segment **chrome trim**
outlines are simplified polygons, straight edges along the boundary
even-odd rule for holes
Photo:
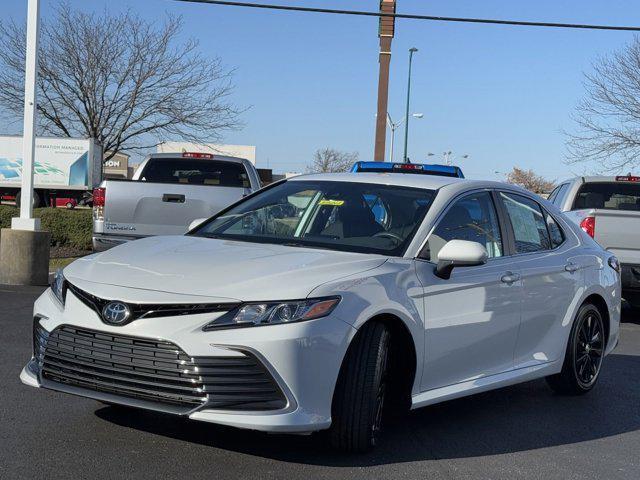
[[[104,308],[110,303],[115,302],[124,304],[130,308],[131,314],[127,321],[116,325],[121,326],[139,319],[201,314],[205,313],[226,312],[240,306],[239,302],[221,303],[203,303],[193,304],[189,303],[177,304],[143,304],[124,302],[117,299],[107,299],[96,296],[79,288],[68,281],[65,282],[67,293],[72,292],[75,297],[87,306],[95,311],[100,319],[105,323],[111,325],[115,325],[105,321],[103,314]]]

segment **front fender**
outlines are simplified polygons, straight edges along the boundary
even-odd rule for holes
[[[312,291],[309,296],[314,297],[337,295],[342,297],[341,306],[333,313],[357,330],[374,317],[386,315],[395,317],[401,321],[410,333],[416,351],[416,378],[421,379],[424,355],[423,291],[414,269],[413,260],[400,258],[389,261],[375,269],[323,284]],[[414,381],[414,394],[418,387]]]

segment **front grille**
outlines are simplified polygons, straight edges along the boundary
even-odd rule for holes
[[[131,321],[138,319],[188,315],[218,312],[226,312],[240,305],[237,303],[213,303],[191,304],[128,304],[132,314],[130,320]],[[105,306],[113,300],[97,297],[85,291],[66,281],[64,287],[65,294],[69,290],[83,303],[94,310],[102,319],[102,312]]]
[[[95,391],[176,407],[185,412],[201,407],[229,410],[277,410],[286,407],[286,399],[279,387],[262,363],[252,355],[244,352],[242,356],[212,357],[190,357],[175,344],[160,340],[152,340],[85,329],[64,325],[55,329],[45,338],[42,327],[36,326],[34,338],[44,338],[45,347],[41,362],[41,378],[49,381]]]

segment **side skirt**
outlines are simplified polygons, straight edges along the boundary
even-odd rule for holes
[[[561,370],[563,359],[558,361],[517,369],[502,373],[467,381],[426,391],[412,396],[412,409],[434,404],[453,399],[525,382],[557,373]]]

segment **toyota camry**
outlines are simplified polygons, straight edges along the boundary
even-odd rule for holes
[[[33,356],[19,376],[26,385],[92,398],[100,401],[185,416],[193,420],[271,432],[304,433],[323,431],[335,449],[364,452],[375,444],[387,414],[544,377],[552,389],[563,394],[583,394],[591,390],[599,378],[604,358],[618,343],[620,312],[620,263],[544,199],[512,185],[408,173],[359,173],[303,175],[266,187],[208,219],[196,221],[185,235],[144,238],[78,260],[56,274],[51,286],[35,303],[33,315]]]

